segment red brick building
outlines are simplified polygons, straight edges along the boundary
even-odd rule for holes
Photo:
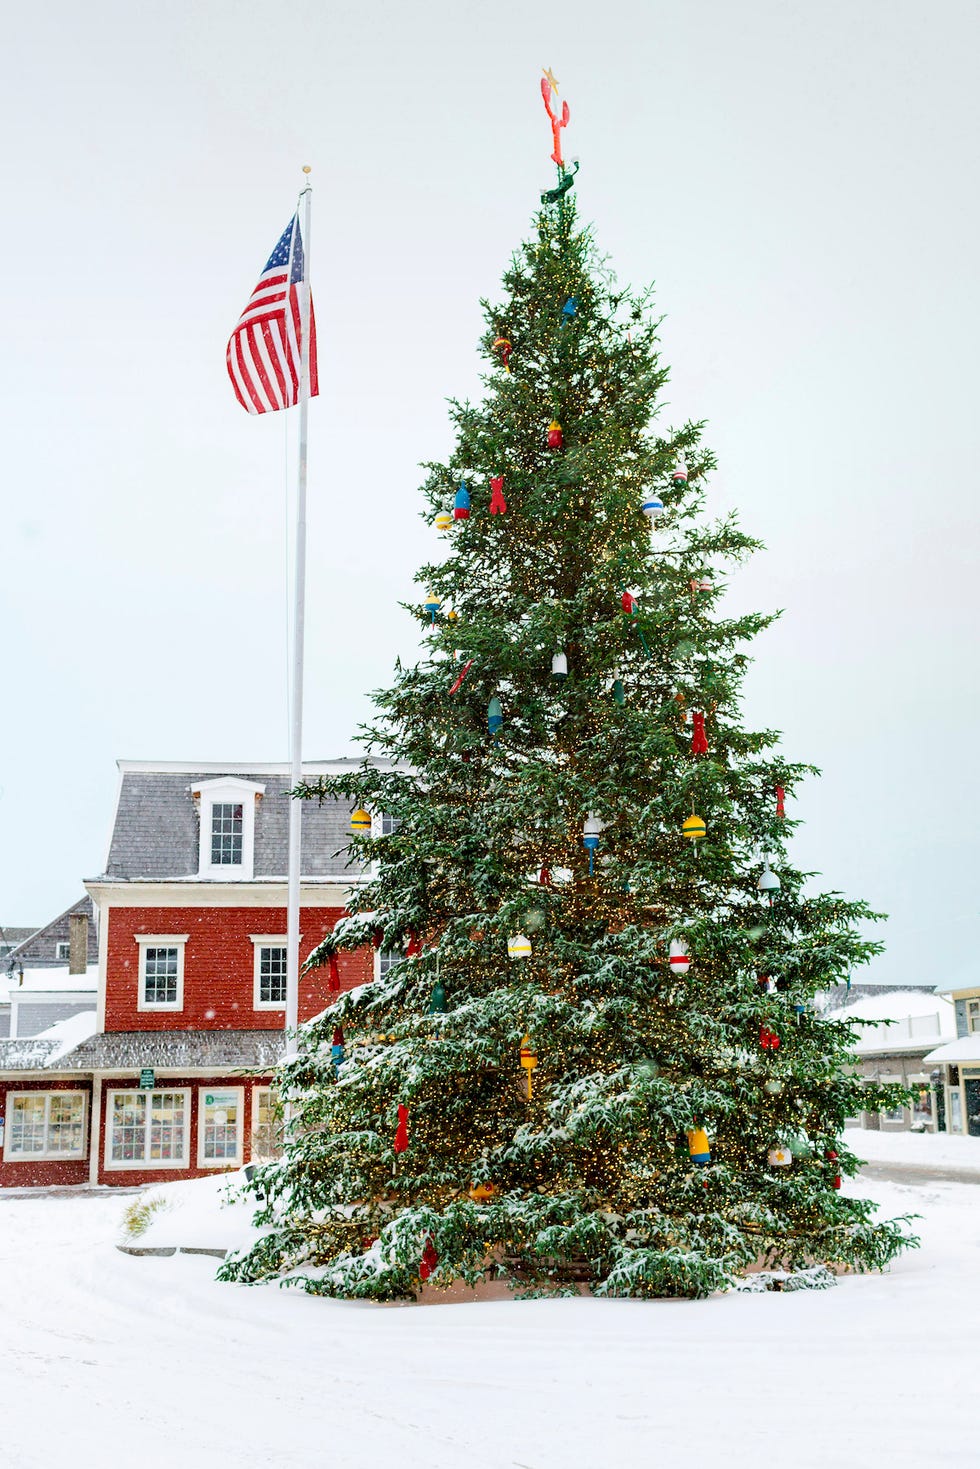
[[[0,1187],[77,1184],[127,1185],[199,1176],[240,1165],[273,1150],[270,1075],[282,1054],[285,1007],[286,873],[289,777],[285,765],[215,766],[120,761],[120,787],[105,873],[84,884],[93,901],[100,959],[97,1016],[76,1016],[35,1037],[0,1041]],[[350,811],[343,803],[306,804],[303,814],[300,962],[331,931],[364,874],[345,863]],[[326,970],[300,977],[299,1021],[321,1012],[329,1001]],[[362,951],[339,957],[341,986],[349,988],[374,978],[377,955]],[[338,772],[349,761],[308,765],[307,776]]]

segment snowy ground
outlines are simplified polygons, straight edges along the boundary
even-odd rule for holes
[[[856,1156],[869,1162],[919,1167],[951,1174],[959,1173],[980,1176],[980,1138],[959,1135],[866,1130],[847,1129],[845,1136],[847,1145]]]
[[[119,1217],[133,1195],[0,1195],[0,1464],[15,1469],[102,1469],[111,1462],[161,1469],[451,1469],[470,1464],[519,1469],[753,1469],[772,1463],[792,1469],[917,1469],[976,1462],[975,1369],[980,1302],[980,1186],[963,1182],[896,1184],[864,1179],[860,1187],[892,1213],[919,1211],[923,1248],[900,1261],[888,1275],[848,1278],[827,1292],[730,1296],[692,1303],[566,1301],[385,1308],[328,1302],[269,1288],[232,1288],[212,1281],[216,1261],[205,1257],[131,1258],[115,1250]]]

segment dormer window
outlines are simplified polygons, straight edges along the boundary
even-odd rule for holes
[[[244,808],[241,803],[217,802],[211,805],[211,866],[242,866]]]
[[[200,815],[200,849],[199,876],[203,878],[231,880],[251,880],[254,872],[254,840],[256,807],[265,790],[265,786],[232,777],[226,777],[204,782],[193,788],[192,794]]]

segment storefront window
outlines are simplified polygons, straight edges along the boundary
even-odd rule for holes
[[[910,1083],[913,1095],[912,1108],[912,1122],[917,1123],[931,1124],[934,1120],[933,1093],[928,1081],[924,1080],[913,1079]]]
[[[962,1097],[958,1087],[949,1089],[949,1132],[963,1133]]]
[[[83,1157],[85,1150],[85,1093],[63,1091],[49,1093],[35,1092],[10,1095],[10,1128],[4,1154],[7,1159],[48,1159]]]
[[[203,1088],[199,1091],[198,1152],[198,1166],[233,1165],[241,1162],[241,1123],[244,1093],[242,1088],[217,1089]]]
[[[188,1093],[183,1091],[154,1091],[109,1092],[107,1163],[109,1167],[187,1167],[187,1135]]]
[[[282,1120],[275,1092],[269,1088],[257,1088],[253,1091],[252,1157],[255,1162],[270,1161],[282,1155]]]

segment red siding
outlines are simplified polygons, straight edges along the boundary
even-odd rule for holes
[[[253,1125],[253,1089],[269,1086],[269,1078],[242,1077],[239,1073],[221,1076],[179,1078],[157,1077],[156,1091],[190,1090],[190,1135],[188,1152],[189,1166],[185,1168],[106,1168],[107,1095],[112,1090],[137,1090],[137,1078],[132,1075],[104,1079],[99,1135],[99,1183],[114,1186],[130,1187],[146,1184],[156,1184],[208,1176],[225,1171],[235,1172],[238,1165],[201,1168],[197,1166],[198,1140],[199,1088],[219,1090],[234,1087],[245,1087],[243,1164],[251,1160],[251,1137]]]
[[[253,1009],[255,947],[248,936],[286,933],[285,908],[122,907],[113,905],[108,911],[105,1031],[170,1031],[208,1029],[283,1029],[283,1011]],[[189,934],[184,950],[183,1008],[179,1010],[141,1011],[138,1007],[139,952],[136,934]],[[344,912],[343,908],[303,908],[301,919],[301,960],[330,932]],[[300,978],[299,1015],[301,1022],[322,1011],[332,998],[328,992],[329,972],[325,967]],[[373,978],[373,954],[367,949],[338,956],[341,986],[346,990]]]
[[[86,1146],[82,1159],[49,1161],[28,1159],[22,1161],[0,1160],[0,1187],[50,1186],[71,1185],[87,1182],[89,1173],[88,1152],[88,1134],[90,1126],[90,1113],[86,1112]],[[51,1092],[61,1090],[85,1092],[91,1105],[91,1087],[88,1079],[75,1081],[31,1080],[22,1081],[0,1078],[0,1113],[5,1119],[9,1139],[10,1109],[7,1103],[7,1094],[34,1091]]]

